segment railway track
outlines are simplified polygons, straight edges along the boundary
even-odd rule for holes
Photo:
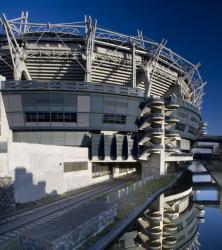
[[[90,188],[88,190],[76,193],[67,197],[62,198],[51,203],[39,206],[32,209],[27,210],[15,213],[11,215],[0,218],[0,244],[6,243],[8,241],[16,237],[25,230],[43,223],[47,221],[60,216],[68,212],[75,207],[80,205],[92,199],[101,194],[106,193],[119,188],[127,181],[121,180],[123,181],[114,181],[97,185]]]

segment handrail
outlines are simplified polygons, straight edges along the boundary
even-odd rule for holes
[[[165,118],[166,122],[168,120],[174,119],[179,120],[179,117],[175,115],[169,115],[165,116]]]
[[[147,128],[149,129],[145,129],[143,130],[147,133],[152,132],[159,132],[163,133],[164,132],[163,129],[159,128]]]
[[[172,129],[170,130],[165,130],[165,134],[167,135],[168,133],[168,135],[175,134],[180,134],[180,131],[175,129],[174,130]]]

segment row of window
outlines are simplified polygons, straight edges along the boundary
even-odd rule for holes
[[[116,124],[126,124],[126,117],[125,115],[113,114],[104,114],[103,119],[103,123]]]
[[[109,175],[110,173],[108,166],[106,166],[94,165],[93,163],[92,168],[92,176],[93,178],[102,176]]]
[[[77,113],[73,112],[25,112],[25,118],[26,122],[77,122]]]
[[[25,112],[25,121],[28,122],[75,122],[73,123],[77,122],[77,113],[75,112]],[[103,117],[103,123],[116,124],[126,124],[126,117],[125,115],[113,114],[104,114]]]

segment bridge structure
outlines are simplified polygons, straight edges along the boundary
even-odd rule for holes
[[[193,182],[193,200],[192,198],[193,203],[200,205],[218,207],[222,210],[222,206],[221,202],[222,198],[222,189],[219,188],[219,187],[213,178],[210,174],[206,172],[202,172],[198,173],[194,172],[193,175],[194,176],[205,176],[209,175],[210,176],[209,180],[199,181],[197,181]],[[215,191],[216,193],[216,198],[212,199],[207,196],[203,198],[198,198],[200,192],[204,192],[205,191]]]
[[[222,136],[218,135],[220,136],[214,135],[201,135],[203,136],[196,137],[195,141],[198,142],[211,142],[222,143]]]
[[[194,153],[194,159],[199,160],[221,160],[222,158],[222,136],[208,135],[203,135],[196,138],[195,141],[193,153]]]

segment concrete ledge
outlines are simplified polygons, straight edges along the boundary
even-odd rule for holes
[[[93,201],[73,209],[73,210],[63,215],[53,219],[38,226],[26,231],[20,235],[19,242],[20,248],[23,250],[61,250],[65,249],[68,250],[75,249],[79,247],[90,237],[97,234],[110,224],[113,220],[116,215],[117,208],[116,204],[112,203]]]

